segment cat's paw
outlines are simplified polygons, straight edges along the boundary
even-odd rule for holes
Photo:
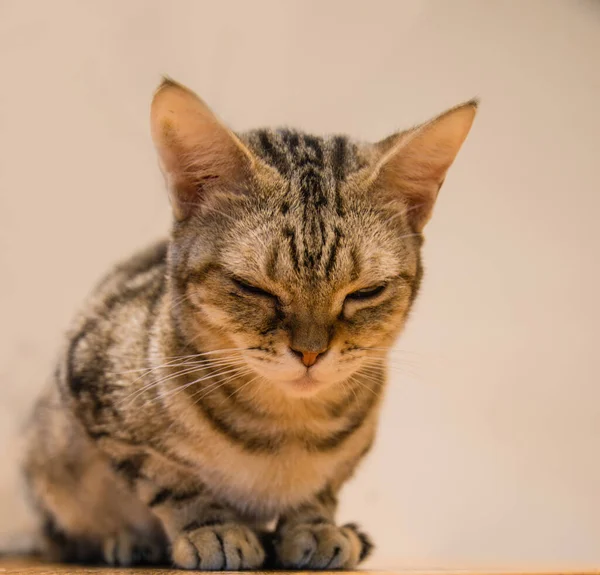
[[[164,562],[166,551],[164,543],[155,538],[145,537],[141,536],[130,531],[124,530],[116,535],[105,540],[102,548],[104,561],[108,564],[114,566],[128,566],[140,564],[159,564]]]
[[[212,570],[229,570],[254,569],[262,566],[265,558],[265,553],[255,533],[249,528],[243,525],[230,523],[221,525],[201,526],[183,533],[174,541],[172,549],[172,560],[179,567],[187,569]]]
[[[275,539],[274,546],[276,563],[281,567],[291,569],[352,569],[368,556],[373,547],[368,537],[364,534],[353,524],[340,527],[327,523],[318,524],[300,524],[283,530]]]

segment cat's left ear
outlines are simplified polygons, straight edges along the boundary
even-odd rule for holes
[[[376,188],[392,201],[397,200],[405,209],[409,222],[417,232],[421,232],[430,217],[440,188],[444,181],[446,174],[468,134],[476,113],[478,102],[473,100],[448,111],[428,122],[410,130],[390,137],[375,145],[377,159],[371,177]]]
[[[199,206],[206,201],[208,195],[217,191],[238,193],[244,191],[253,166],[253,157],[237,136],[221,123],[207,105],[189,89],[169,79],[165,79],[155,94],[151,106],[151,127],[152,135],[159,157],[161,168],[165,177],[174,214],[177,220],[184,220]]]

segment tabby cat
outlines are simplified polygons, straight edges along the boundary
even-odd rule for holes
[[[151,105],[151,128],[175,217],[170,238],[125,261],[105,277],[73,324],[51,383],[34,410],[24,471],[29,492],[40,517],[43,551],[54,560],[118,564],[171,563],[184,569],[229,570],[275,567],[314,569],[353,568],[370,553],[371,542],[354,524],[339,526],[334,522],[338,492],[373,444],[386,374],[386,355],[405,322],[421,281],[422,230],[429,218],[440,187],[474,119],[477,102],[467,102],[422,125],[369,145],[338,136],[323,138],[289,129],[263,129],[237,134],[227,129],[193,92],[170,80],[163,80]]]

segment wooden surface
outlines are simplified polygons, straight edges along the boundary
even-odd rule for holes
[[[29,560],[0,560],[0,575],[112,575],[184,575],[187,573],[198,573],[179,570],[156,568],[157,569],[141,568],[118,568],[96,567],[83,567],[68,565],[62,565],[46,564]],[[337,571],[335,572],[319,572],[322,574],[330,573],[332,575],[344,575],[344,572]],[[382,573],[370,572],[363,572],[367,575],[383,575]],[[254,573],[257,575],[263,575],[267,572],[259,571],[245,573]],[[278,571],[277,575],[286,575],[286,572]],[[293,572],[294,575],[301,575],[301,572]]]
[[[0,575],[114,575],[184,575],[187,573],[199,573],[180,570],[157,568],[153,569],[147,568],[124,568],[90,567],[67,565],[61,565],[47,564],[40,562],[29,560],[11,560],[0,560]],[[322,575],[344,575],[344,572],[338,571],[333,572],[318,572]],[[366,575],[383,575],[383,572],[374,572],[362,572]],[[263,575],[267,572],[261,571],[245,572],[246,574],[253,573],[257,575]],[[286,575],[286,571],[273,572],[279,575]],[[301,575],[302,572],[295,571],[292,575]],[[386,575],[393,574],[390,570]]]
[[[167,569],[129,568],[79,567],[79,566],[47,564],[31,560],[21,560],[9,559],[0,561],[0,575],[116,575],[184,575],[186,571]],[[535,572],[523,573],[491,572],[487,573],[458,571],[433,571],[427,572],[403,570],[371,571],[361,571],[366,575],[600,575],[600,570],[581,572],[560,571],[533,573]],[[312,574],[319,573],[323,575],[327,573],[331,575],[344,575],[345,572],[336,571],[334,572],[309,572]],[[300,575],[307,572],[295,572],[287,573],[279,570],[276,575]],[[255,571],[257,575],[265,575],[265,571]]]

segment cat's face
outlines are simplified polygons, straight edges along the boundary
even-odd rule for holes
[[[385,353],[402,327],[419,286],[421,234],[446,171],[467,132],[475,109],[471,103],[448,114],[458,116],[448,127],[444,117],[431,125],[398,135],[375,145],[358,145],[343,137],[323,139],[288,130],[251,132],[238,137],[226,130],[194,95],[178,85],[167,83],[157,94],[153,108],[154,132],[177,218],[170,252],[174,284],[189,305],[180,307],[181,313],[191,314],[204,350],[211,345],[210,334],[237,350],[253,373],[297,395],[313,394],[329,386],[343,384],[359,370],[372,369],[373,359]]]
[[[257,374],[290,387],[293,392],[309,392],[321,385],[333,384],[347,379],[368,359],[372,359],[388,346],[401,327],[417,290],[420,275],[419,254],[421,236],[411,228],[399,208],[375,204],[363,185],[357,149],[343,140],[338,140],[347,150],[347,163],[335,173],[331,141],[312,139],[319,147],[323,160],[318,164],[302,158],[306,152],[303,135],[293,134],[300,142],[295,155],[284,145],[284,133],[263,134],[288,157],[290,168],[285,177],[263,166],[243,195],[215,198],[178,226],[180,236],[173,249],[186,253],[185,275],[190,278],[186,289],[201,322],[229,333],[233,347],[245,350],[242,355]],[[249,148],[259,156],[261,148],[251,146],[260,139],[253,133],[248,140]]]

